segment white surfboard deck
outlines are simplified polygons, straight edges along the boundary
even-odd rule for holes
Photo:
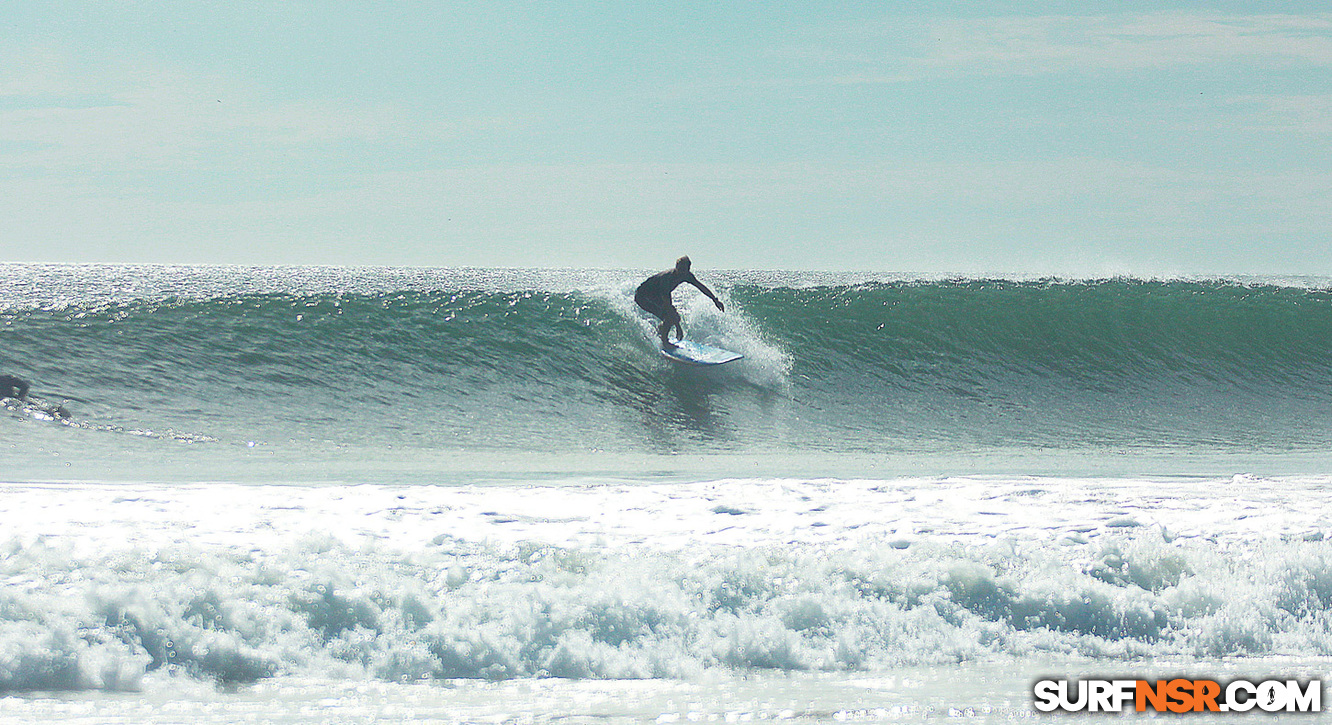
[[[742,359],[743,355],[734,352],[688,340],[680,340],[674,349],[660,349],[661,355],[667,359],[677,363],[701,366],[715,366]]]

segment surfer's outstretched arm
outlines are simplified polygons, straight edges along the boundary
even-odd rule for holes
[[[694,286],[711,299],[719,310],[724,311],[724,305],[711,290],[696,278],[691,275],[686,281]]]

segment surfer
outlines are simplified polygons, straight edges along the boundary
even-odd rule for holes
[[[0,374],[0,399],[12,399],[23,402],[25,409],[42,412],[60,420],[70,420],[73,416],[65,407],[64,403],[55,405],[36,396],[29,397],[30,384],[26,381],[13,375]]]
[[[691,261],[688,256],[682,256],[677,261],[673,269],[654,274],[642,283],[635,292],[635,301],[641,308],[662,320],[658,330],[663,349],[671,349],[678,346],[668,340],[669,331],[673,327],[677,333],[677,341],[684,338],[680,314],[673,304],[672,293],[677,286],[683,283],[690,283],[711,299],[719,310],[724,311],[724,306],[714,293],[696,278],[691,271]]]
[[[26,398],[30,387],[29,383],[17,377],[6,374],[0,375],[0,398],[12,398],[21,400]]]

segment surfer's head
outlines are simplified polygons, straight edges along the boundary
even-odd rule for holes
[[[14,376],[5,374],[0,376],[0,398],[12,398],[21,400],[26,398],[30,387],[28,382]]]
[[[675,270],[681,272],[688,272],[691,268],[691,261],[688,256],[682,256],[676,261]]]

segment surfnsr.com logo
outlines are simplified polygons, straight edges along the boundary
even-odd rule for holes
[[[1214,680],[1174,678],[1153,681],[1122,679],[1085,679],[1078,681],[1063,679],[1043,679],[1033,685],[1034,708],[1042,712],[1062,711],[1073,712],[1121,712],[1130,707],[1137,712],[1149,711],[1178,713],[1197,712],[1247,712],[1256,709],[1268,712],[1321,712],[1322,680],[1309,680],[1304,683],[1294,679],[1257,681],[1238,679],[1223,683]]]

